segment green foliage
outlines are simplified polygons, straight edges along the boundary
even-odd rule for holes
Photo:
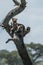
[[[31,58],[34,65],[36,65],[40,62],[42,62],[43,64],[43,45],[42,45],[39,43],[35,44],[37,43],[30,42],[32,43],[26,45],[27,49],[28,52]],[[40,65],[40,64],[39,63],[39,65]]]
[[[15,51],[9,52],[5,50],[1,50],[0,53],[0,65],[19,65],[17,64],[22,65],[23,65],[22,62],[22,61],[17,51]]]
[[[33,65],[43,65],[43,45],[31,43],[29,44],[27,44],[26,47],[30,57],[33,63]],[[1,50],[0,53],[0,65],[23,65],[22,61],[17,51],[15,51],[9,52],[5,50]]]

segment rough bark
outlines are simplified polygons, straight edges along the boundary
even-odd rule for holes
[[[5,18],[3,22],[4,27],[10,36],[12,37],[12,35],[10,35],[10,26],[8,24],[10,20],[13,16],[15,16],[20,13],[25,9],[26,5],[26,1],[25,0],[21,0],[21,4],[19,5],[18,5],[19,6],[9,12]],[[23,42],[23,46],[20,38],[19,40],[17,39],[15,39],[13,40],[18,50],[19,54],[20,55],[24,65],[32,65],[32,63],[30,57],[29,57],[25,46]],[[14,2],[17,6],[17,4],[16,2],[20,3],[18,1],[14,0]],[[25,34],[27,34],[26,32]]]

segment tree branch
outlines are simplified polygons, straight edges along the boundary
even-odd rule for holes
[[[25,5],[22,6],[22,2],[21,5],[14,9],[9,12],[5,18],[3,22],[4,27],[6,27],[6,30],[9,34],[9,30],[10,28],[8,24],[10,20],[13,16],[15,16],[20,13],[25,9]],[[23,3],[24,3],[25,2],[23,2]],[[23,1],[23,0],[22,0],[22,1]]]
[[[17,0],[13,0],[13,1],[15,4],[15,5],[19,6],[20,4]]]

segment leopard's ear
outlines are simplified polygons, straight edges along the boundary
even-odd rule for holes
[[[17,18],[12,18],[12,20],[15,24],[17,22]]]

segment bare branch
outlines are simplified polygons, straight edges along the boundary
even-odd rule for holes
[[[23,5],[22,3],[24,3],[23,0],[20,1],[22,1],[20,6],[17,7],[9,12],[5,18],[3,22],[3,24],[6,28],[6,30],[9,34],[9,30],[10,28],[8,24],[10,20],[13,16],[15,16],[20,13],[25,9],[25,5],[27,4]],[[24,1],[25,1],[26,0],[24,0]]]
[[[19,6],[20,4],[17,0],[13,0],[13,1],[15,4],[15,5]]]

